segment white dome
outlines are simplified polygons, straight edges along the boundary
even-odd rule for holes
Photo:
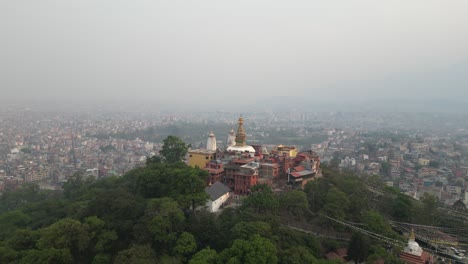
[[[229,146],[227,149],[227,151],[244,152],[255,153],[255,149],[251,146],[247,145],[243,146],[237,146],[233,145],[235,146]]]
[[[409,253],[413,255],[420,256],[422,255],[422,249],[416,241],[410,239],[408,242],[407,247],[405,247],[404,252]]]

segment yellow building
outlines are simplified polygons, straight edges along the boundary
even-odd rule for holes
[[[275,149],[279,155],[285,155],[292,157],[296,157],[296,156],[298,153],[297,148],[293,146],[291,146],[278,145]]]
[[[216,159],[216,151],[201,149],[194,149],[196,150],[192,150],[188,151],[188,165],[192,167],[197,167],[197,166],[202,169],[205,168],[207,163],[211,160]]]
[[[428,159],[420,158],[418,161],[419,164],[423,166],[428,166],[430,164],[430,160]]]

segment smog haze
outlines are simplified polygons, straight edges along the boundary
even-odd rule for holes
[[[323,106],[326,110],[348,105],[355,110],[372,110],[363,106],[385,106],[390,110],[408,109],[429,111],[435,106],[442,110],[447,106],[456,111],[464,111],[468,96],[468,2],[423,0],[407,1],[373,1],[369,0],[337,1],[269,1],[257,0],[223,1],[208,0],[200,1],[109,1],[69,1],[30,1],[19,0],[0,2],[0,82],[2,103],[53,103],[66,105],[70,103],[124,105],[141,105],[190,110],[210,105],[210,109],[235,109],[246,107],[270,108],[293,101],[300,107]],[[413,109],[404,106],[418,106]]]

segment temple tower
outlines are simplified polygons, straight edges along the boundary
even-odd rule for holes
[[[246,145],[246,134],[245,130],[243,126],[243,118],[241,117],[239,117],[238,123],[238,127],[235,139],[235,146],[240,147],[242,147]]]
[[[207,142],[206,149],[210,151],[216,151],[217,147],[216,142],[216,138],[213,132],[211,130],[210,133],[208,137]]]

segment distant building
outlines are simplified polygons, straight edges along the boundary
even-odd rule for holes
[[[461,195],[462,191],[461,187],[452,185],[448,185],[446,186],[447,192],[450,192],[451,194],[458,195],[458,196]]]
[[[344,160],[343,158],[340,162],[340,167],[354,167],[356,164],[356,160],[353,158],[349,158],[347,155]]]
[[[436,197],[439,201],[441,199],[442,195],[442,188],[434,186],[430,187],[426,187],[422,186],[417,193],[415,197],[415,198],[419,200],[424,194],[425,193],[427,193],[431,195]]]
[[[422,178],[425,177],[436,177],[437,175],[437,169],[429,167],[422,167],[418,172],[418,176]]]
[[[401,166],[401,163],[399,159],[392,159],[390,160],[389,161],[389,162],[392,168],[397,168],[398,170]]]
[[[296,157],[296,156],[298,153],[298,151],[296,147],[294,146],[289,146],[279,145],[273,150],[279,155],[283,156]]]
[[[87,169],[84,174],[86,176],[91,176],[97,179],[99,175],[99,169],[97,168],[93,168],[91,169]]]
[[[419,158],[418,163],[419,165],[424,166],[428,166],[430,164],[430,160],[428,159],[423,158]]]

